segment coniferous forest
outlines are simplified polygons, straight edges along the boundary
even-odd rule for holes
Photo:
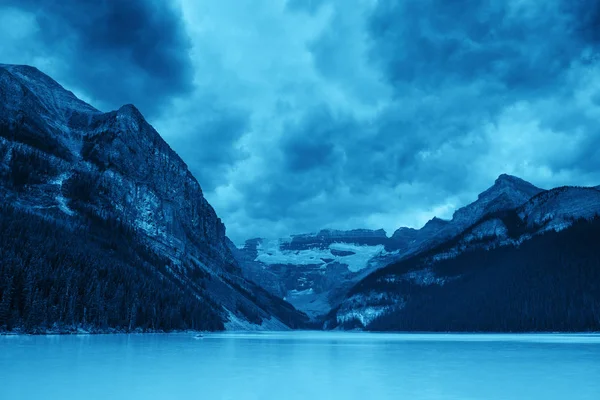
[[[437,331],[504,332],[569,331],[573,332],[600,331],[600,221],[597,217],[591,221],[579,220],[570,227],[558,232],[553,231],[534,237],[518,246],[505,246],[490,250],[475,250],[432,264],[431,267],[436,276],[444,277],[445,284],[424,286],[405,281],[395,281],[389,278],[423,267],[422,258],[417,257],[391,265],[374,273],[355,287],[352,293],[367,293],[371,291],[400,294],[404,300],[404,305],[382,315],[365,328],[375,331]]]
[[[86,225],[76,227],[63,225],[65,221],[52,220],[3,204],[0,208],[0,286],[0,330],[20,331],[38,333],[49,331],[62,332],[74,331],[80,328],[93,332],[124,331],[164,331],[190,329],[199,330],[221,330],[224,326],[214,303],[167,278],[170,261],[162,259],[145,246],[136,242],[134,233],[114,220],[92,220]],[[157,268],[162,275],[156,273]]]

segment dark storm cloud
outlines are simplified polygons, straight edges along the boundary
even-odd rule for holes
[[[334,115],[328,107],[321,105],[308,108],[298,123],[289,123],[284,127],[282,136],[276,144],[276,148],[267,149],[262,158],[268,167],[260,174],[260,182],[252,181],[241,187],[245,196],[248,200],[245,212],[252,218],[274,221],[284,218],[290,218],[307,226],[315,222],[309,218],[320,215],[324,210],[308,206],[315,197],[327,198],[333,195],[342,182],[341,169],[345,163],[342,143],[344,135],[348,135],[355,127],[352,121],[339,115]]]
[[[339,155],[336,151],[336,143],[340,142],[345,130],[351,128],[348,122],[344,123],[335,120],[330,111],[326,107],[322,106],[308,111],[302,120],[300,124],[286,126],[284,136],[281,141],[281,150],[285,157],[286,171],[290,173],[300,173],[318,169],[317,173],[322,173],[333,168],[339,161]]]
[[[355,108],[378,107],[378,111],[367,117],[339,116],[328,113],[304,112],[280,143],[282,169],[269,170],[269,179],[277,183],[276,190],[252,194],[268,201],[256,203],[249,213],[257,217],[268,215],[274,204],[292,204],[276,208],[279,213],[302,215],[305,208],[315,209],[314,201],[325,198],[319,206],[323,212],[313,218],[314,223],[342,225],[340,215],[367,215],[388,209],[414,207],[408,201],[422,202],[425,208],[453,195],[472,200],[474,194],[491,184],[496,175],[506,171],[522,175],[539,184],[558,182],[559,177],[581,177],[596,173],[595,150],[600,142],[594,103],[581,103],[582,91],[586,84],[582,71],[598,68],[600,1],[514,1],[498,2],[479,0],[444,1],[440,0],[409,1],[379,0],[371,11],[352,11],[346,2],[328,1],[308,2],[288,1],[288,10],[315,14],[327,4],[331,13],[328,26],[306,46],[312,54],[315,69],[328,84],[332,84],[357,101]],[[389,191],[394,187],[409,187],[424,186],[422,197],[397,192],[396,202],[382,207],[374,202],[367,211],[361,197]],[[341,202],[339,192],[346,189],[354,201]],[[577,132],[580,138],[567,145],[563,141]],[[391,91],[387,99],[381,84]],[[598,77],[598,72],[591,72],[587,78]],[[333,204],[334,216],[327,219]],[[324,177],[334,177],[331,185]]]
[[[193,69],[188,53],[190,43],[179,15],[170,2],[161,0],[105,0],[101,1],[89,0],[55,1],[33,0],[1,0],[0,5],[14,8],[34,14],[39,28],[34,44],[40,52],[39,56],[55,59],[57,78],[71,87],[75,86],[92,99],[100,102],[99,106],[114,108],[126,103],[135,103],[146,115],[155,113],[169,97],[190,91],[192,87]]]
[[[562,74],[587,45],[595,49],[600,44],[596,40],[598,34],[597,17],[592,16],[597,12],[599,2],[595,1],[497,2],[474,0],[447,1],[437,0],[427,0],[416,2],[381,0],[369,21],[370,32],[375,42],[372,54],[373,59],[381,62],[389,80],[397,85],[412,84],[416,79],[423,87],[434,89],[441,84],[470,82],[474,79],[487,79],[499,85],[490,89],[496,92],[508,89],[516,91],[545,90],[554,88]]]
[[[204,190],[209,192],[225,182],[228,169],[239,161],[247,157],[246,152],[235,145],[248,129],[249,123],[247,113],[228,107],[216,107],[214,103],[204,98],[200,99],[197,98],[190,102],[193,109],[201,107],[201,112],[189,109],[190,105],[179,111],[182,117],[171,122],[165,129],[173,133],[169,140],[175,151],[185,160]],[[206,105],[212,103],[212,108]]]

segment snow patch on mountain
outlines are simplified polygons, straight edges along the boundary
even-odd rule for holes
[[[317,265],[324,269],[329,263],[334,261],[348,266],[348,269],[353,272],[359,271],[367,267],[372,258],[385,252],[385,245],[379,245],[372,246],[364,245],[358,245],[350,243],[332,243],[326,249],[314,248],[303,250],[282,250],[280,244],[280,240],[270,240],[268,241],[263,241],[257,245],[258,254],[255,261],[261,262],[267,265],[281,264],[288,265]],[[335,250],[354,253],[341,256],[335,254],[330,250]]]
[[[75,212],[69,208],[67,200],[63,195],[62,189],[63,183],[71,177],[72,173],[64,173],[49,182],[52,185],[57,185],[58,192],[55,198],[57,202],[59,209],[66,214],[70,216],[74,216]]]

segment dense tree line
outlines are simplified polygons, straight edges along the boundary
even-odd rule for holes
[[[35,149],[62,159],[67,160],[71,160],[71,155],[69,151],[57,138],[55,133],[50,133],[45,126],[45,122],[39,119],[40,117],[33,118],[30,116],[26,116],[23,112],[19,112],[16,119],[10,123],[0,122],[0,136],[14,143],[18,143],[30,146]]]
[[[60,159],[46,154],[32,147],[18,143],[10,144],[7,142],[0,140],[0,160],[4,160],[6,164],[4,168],[0,164],[0,179],[11,188],[17,191],[23,190],[25,186],[39,184],[47,181],[49,177],[57,175],[60,167],[64,161]]]
[[[0,209],[0,330],[20,330],[28,332],[71,331],[80,328],[95,331],[108,331],[112,329],[124,331],[142,330],[163,331],[184,329],[213,330],[223,329],[223,323],[217,307],[210,299],[169,277],[169,272],[173,267],[169,260],[162,259],[141,243],[137,243],[135,233],[115,219],[89,219],[80,226],[73,226],[66,221],[49,220],[2,203]]]
[[[47,156],[43,156],[40,151],[34,149],[26,151],[18,147],[14,147],[11,151],[9,166],[9,181],[13,188],[20,190],[26,185],[37,184],[44,182],[48,176],[55,175],[57,172],[56,165],[50,162]]]
[[[405,307],[395,309],[379,317],[366,327],[370,330],[395,331],[483,331],[512,332],[535,331],[600,331],[600,218],[589,221],[578,220],[569,228],[559,232],[551,231],[531,239],[517,247],[506,246],[487,251],[482,249],[466,252],[453,259],[449,259],[430,265],[436,276],[448,278],[444,285],[420,286],[414,283],[384,278],[397,277],[409,271],[424,267],[423,258],[417,257],[389,266],[371,275],[353,289],[352,294],[375,292],[399,293],[406,301]]]

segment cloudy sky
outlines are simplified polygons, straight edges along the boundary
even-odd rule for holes
[[[133,102],[182,157],[200,182],[209,200],[226,224],[230,237],[238,243],[249,237],[275,237],[327,228],[385,228],[389,235],[400,226],[419,227],[434,216],[449,218],[457,207],[472,201],[502,173],[514,174],[545,188],[563,184],[600,185],[600,0],[177,0],[64,0],[0,0],[0,62],[33,64],[100,109],[107,111]]]

